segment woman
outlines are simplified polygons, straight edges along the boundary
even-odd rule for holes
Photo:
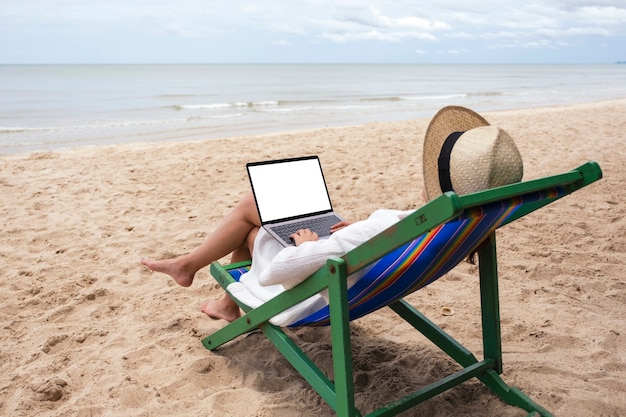
[[[260,221],[252,193],[248,193],[224,219],[218,227],[200,246],[190,253],[173,259],[163,260],[142,259],[141,263],[153,271],[169,274],[180,286],[190,287],[198,270],[231,253],[231,262],[253,259],[248,281],[252,293],[261,294],[258,298],[262,301],[266,300],[303,280],[320,267],[329,256],[340,256],[390,226],[409,213],[390,210],[378,210],[365,221],[350,224],[344,221],[331,227],[331,238],[319,241],[317,235],[309,230],[300,230],[291,236],[295,243],[295,247],[282,248],[260,226]],[[425,200],[429,200],[444,192],[453,191],[462,195],[517,182],[522,179],[523,167],[521,156],[513,140],[505,131],[490,125],[484,118],[471,110],[456,106],[449,106],[442,109],[433,117],[426,131],[423,148],[423,167],[425,191]],[[233,321],[241,315],[237,304],[226,294],[219,299],[204,303],[200,309],[210,317]]]

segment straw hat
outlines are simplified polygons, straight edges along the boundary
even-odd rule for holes
[[[426,131],[423,153],[423,165],[426,197],[430,200],[446,191],[454,191],[459,195],[471,193],[520,181],[523,174],[523,163],[519,152],[511,137],[503,130],[489,124],[483,117],[469,109],[457,106],[450,106],[442,109],[433,117]]]

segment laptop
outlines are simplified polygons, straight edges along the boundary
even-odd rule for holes
[[[317,233],[320,239],[330,237],[330,227],[342,221],[341,217],[334,213],[321,167],[320,161],[317,156],[304,157],[248,163],[246,166],[260,218],[262,227],[285,247],[295,244],[289,236],[301,229],[309,229]]]

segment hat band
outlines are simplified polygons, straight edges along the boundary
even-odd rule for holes
[[[464,132],[452,132],[447,138],[442,146],[438,160],[438,170],[440,187],[443,193],[450,191],[453,191],[450,174],[450,159],[452,150],[455,144]]]

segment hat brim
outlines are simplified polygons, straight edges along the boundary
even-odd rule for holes
[[[447,106],[438,111],[431,121],[427,129],[425,136],[423,150],[423,175],[426,195],[429,200],[443,193],[439,182],[438,163],[439,154],[444,143],[450,134],[457,132],[464,132],[482,126],[488,126],[489,124],[483,117],[471,110],[460,106]]]

